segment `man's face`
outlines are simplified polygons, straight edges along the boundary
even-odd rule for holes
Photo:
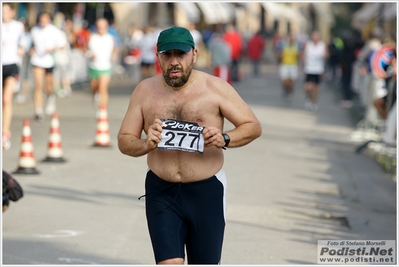
[[[6,4],[1,7],[3,7],[2,12],[2,21],[6,23],[10,22],[14,17],[15,15],[15,11],[8,5]]]
[[[288,37],[289,42],[292,43],[295,41],[294,35],[293,34],[289,34]]]
[[[320,34],[317,32],[313,32],[312,35],[312,39],[315,43],[316,42],[320,40]]]
[[[44,28],[45,27],[50,23],[51,19],[49,15],[45,13],[41,15],[39,19],[39,22],[40,26]]]
[[[108,29],[108,24],[107,20],[103,19],[99,19],[101,20],[98,20],[96,24],[97,28],[97,30],[98,34],[103,35],[106,33],[107,33]]]
[[[197,50],[191,49],[192,51],[186,52],[179,50],[170,50],[158,55],[160,66],[166,83],[173,87],[180,87],[187,83],[191,73],[193,66],[196,61]]]

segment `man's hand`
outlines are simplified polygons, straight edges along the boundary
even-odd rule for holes
[[[205,140],[204,145],[205,147],[216,146],[217,148],[221,148],[224,147],[225,143],[221,130],[218,128],[214,127],[210,126],[212,127],[205,127],[204,131],[203,129],[204,142]]]
[[[359,70],[359,74],[362,76],[366,76],[367,74],[367,68],[365,67],[360,67]]]
[[[161,133],[162,131],[162,121],[159,119],[155,119],[152,125],[148,128],[147,137],[147,146],[149,150],[150,151],[156,149],[159,142],[161,141],[162,137]]]
[[[25,51],[24,47],[21,47],[21,45],[18,49],[18,55],[19,57],[23,57],[25,55]]]

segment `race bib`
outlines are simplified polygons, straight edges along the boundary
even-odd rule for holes
[[[178,150],[190,152],[197,152],[202,154],[204,150],[204,138],[202,134],[204,127],[200,126],[196,123],[177,120],[171,119],[161,119],[163,123],[162,140],[158,144],[158,149],[163,150]]]

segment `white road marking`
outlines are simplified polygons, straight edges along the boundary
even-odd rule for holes
[[[59,231],[55,231],[54,234],[34,234],[34,236],[41,238],[59,238],[74,237],[82,234],[85,233],[81,231],[67,230],[57,230]]]
[[[69,258],[59,258],[58,260],[62,262],[64,262],[68,264],[96,264],[98,263],[82,260],[83,259]]]

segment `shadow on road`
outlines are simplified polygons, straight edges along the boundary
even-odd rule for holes
[[[115,257],[104,255],[97,255],[94,253],[86,253],[79,250],[79,244],[73,245],[68,245],[64,243],[57,243],[53,241],[29,240],[16,240],[5,238],[3,240],[2,264],[14,264],[18,263],[23,265],[27,264],[42,265],[53,265],[55,264],[60,265],[77,264],[82,265],[125,264],[137,264],[139,263],[122,261]],[[21,251],[25,251],[25,254],[22,254]],[[36,259],[33,261],[30,259]]]

